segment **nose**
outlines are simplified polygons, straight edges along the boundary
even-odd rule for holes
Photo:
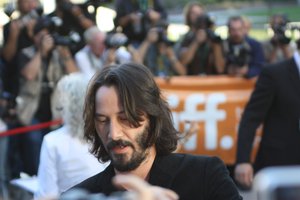
[[[117,122],[119,121],[115,121],[111,120],[110,123],[108,133],[108,138],[112,140],[117,140],[121,138],[122,134],[122,130],[121,125]]]

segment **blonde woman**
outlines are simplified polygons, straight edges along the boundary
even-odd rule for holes
[[[89,177],[94,175],[100,172],[106,168],[107,164],[99,164],[99,161],[93,155],[89,153],[89,145],[83,139],[83,103],[88,81],[85,79],[81,73],[74,73],[64,77],[59,81],[56,92],[55,107],[56,109],[60,110],[63,121],[63,127],[51,132],[45,136],[42,145],[38,175],[39,190],[34,196],[39,199],[49,197],[58,197],[61,193]]]

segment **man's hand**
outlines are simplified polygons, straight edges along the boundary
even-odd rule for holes
[[[168,189],[156,186],[153,186],[149,184],[145,181],[136,176],[127,174],[129,175],[116,175],[113,180],[114,184],[118,187],[123,188],[129,191],[126,195],[127,198],[131,200],[141,200],[139,199],[146,200],[175,200],[179,199],[178,195],[173,191]]]
[[[45,35],[44,35],[41,42],[41,48],[40,46],[41,50],[42,56],[45,56],[46,57],[50,51],[54,48],[54,41],[53,37],[49,34]]]
[[[156,28],[153,28],[149,30],[147,36],[146,40],[150,43],[154,43],[158,41],[158,36],[159,38],[158,33],[158,32]]]
[[[243,186],[250,187],[252,186],[253,178],[253,168],[251,164],[249,163],[239,163],[241,164],[237,164],[234,171],[234,176],[236,181]]]
[[[34,28],[37,22],[37,20],[35,19],[30,19],[25,26],[26,26],[28,36],[31,38],[35,37],[34,36]]]
[[[204,43],[207,39],[207,35],[205,30],[204,29],[200,29],[196,31],[196,37],[195,39],[198,44],[200,44]]]
[[[20,20],[13,20],[12,22],[11,20],[10,27],[10,36],[14,38],[16,38],[20,35],[19,34],[22,27],[22,24]]]
[[[160,17],[160,13],[155,11],[156,10],[151,9],[149,10],[148,11],[148,16],[151,22],[153,23],[159,21],[161,16]]]

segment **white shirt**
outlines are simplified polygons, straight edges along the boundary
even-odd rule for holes
[[[298,68],[299,76],[300,74],[300,51],[298,50],[299,51],[295,51],[294,55],[294,59]]]
[[[107,54],[105,51],[103,54],[100,58],[95,56],[91,51],[90,47],[87,45],[75,54],[75,60],[80,72],[81,72],[89,79],[92,77],[97,70],[101,70],[103,67],[104,66],[107,55]]]
[[[70,135],[68,126],[64,126],[51,132],[44,137],[41,150],[40,159],[40,163],[38,173],[38,191],[35,195],[35,198],[58,197],[63,192],[86,179],[102,171],[108,166],[109,162],[102,164],[90,153],[88,144],[83,142],[77,138]]]
[[[87,45],[75,54],[75,60],[80,72],[81,72],[89,79],[92,77],[97,70],[101,70],[104,66],[106,62],[108,55],[108,51],[106,50],[104,51],[102,56],[100,57],[96,57],[92,52],[89,46]],[[124,63],[129,61],[132,59],[130,54],[125,48],[121,47],[117,49],[115,53],[117,62],[120,63]]]

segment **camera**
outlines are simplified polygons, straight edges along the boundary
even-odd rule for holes
[[[110,48],[114,48],[117,49],[122,46],[128,46],[129,42],[129,41],[126,35],[122,33],[113,33],[108,35],[107,36],[105,42],[106,47]]]
[[[0,117],[3,121],[7,123],[8,122],[12,123],[17,121],[17,117],[15,107],[16,109],[16,97],[10,93],[8,92],[3,91],[0,95]]]
[[[273,31],[274,35],[271,39],[271,44],[275,45],[273,46],[282,45],[286,45],[290,43],[291,39],[292,38],[288,38],[285,34],[286,30],[288,30],[289,29],[288,24],[289,21],[285,15],[280,14],[276,14],[272,16],[271,21],[271,27]]]
[[[70,32],[69,35],[65,36],[60,35],[58,32],[58,28],[61,27],[62,23],[62,20],[58,17],[46,17],[46,16],[40,18],[34,28],[34,33],[36,33],[42,30],[43,29],[47,29],[53,38],[54,40],[55,45],[69,46],[71,48],[77,44],[81,39],[79,34],[75,32]]]
[[[290,43],[291,39],[292,38],[288,38],[285,34],[286,29],[287,30],[286,24],[284,23],[280,23],[282,24],[276,24],[273,26],[272,27],[273,33],[274,31],[274,36],[272,37],[271,42],[273,45],[277,45],[282,44],[286,45]]]
[[[165,46],[173,46],[174,44],[174,42],[168,39],[165,29],[166,28],[160,27],[158,27],[157,30],[158,38],[157,43],[163,43],[167,45]]]
[[[74,49],[76,45],[79,41],[80,43],[80,35],[76,32],[70,32],[68,36],[64,36],[60,35],[59,34],[55,32],[56,33],[52,33],[51,36],[52,36],[54,40],[54,44],[56,45],[67,46],[71,48],[69,49],[72,49],[74,45]]]
[[[227,65],[227,66],[231,65],[239,67],[242,67],[249,63],[250,59],[250,52],[251,50],[249,45],[245,42],[244,42],[240,44],[233,44],[229,42],[228,46],[226,47],[225,45],[225,52],[227,52],[225,56],[226,57]]]
[[[23,27],[27,24],[28,24],[29,21],[33,19],[38,19],[43,13],[43,8],[41,7],[37,7],[37,8],[32,10],[28,13],[21,17],[20,20],[22,27]],[[10,18],[15,11],[15,9],[12,4],[7,4],[4,10],[4,13]]]
[[[258,200],[300,200],[300,166],[283,166],[281,167],[272,167],[266,168],[262,170],[255,176],[254,181],[254,192],[257,194]]]
[[[200,29],[204,29],[206,32],[208,39],[215,43],[221,43],[222,40],[220,36],[216,35],[212,29],[212,28],[214,24],[213,20],[207,15],[201,15],[199,16],[198,16],[193,25],[193,26],[196,30]]]
[[[25,15],[20,19],[22,23],[23,27],[24,26],[27,24],[28,24],[29,21],[33,19],[37,19],[42,15],[43,11],[42,7],[39,7],[35,9],[30,11],[29,13]]]

